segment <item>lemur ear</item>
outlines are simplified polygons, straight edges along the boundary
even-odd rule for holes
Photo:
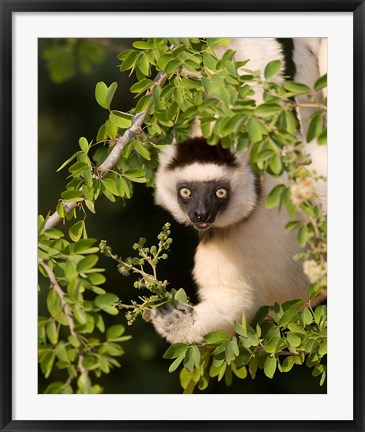
[[[174,158],[176,154],[177,149],[176,148],[176,144],[171,144],[166,147],[160,150],[159,155],[159,163],[160,167],[164,168],[168,166]]]

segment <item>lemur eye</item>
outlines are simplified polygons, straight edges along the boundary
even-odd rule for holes
[[[191,192],[189,188],[184,187],[180,189],[179,192],[181,196],[181,197],[185,198],[189,198],[191,196]]]
[[[219,188],[216,192],[216,196],[221,199],[225,198],[227,195],[227,190],[223,188]]]

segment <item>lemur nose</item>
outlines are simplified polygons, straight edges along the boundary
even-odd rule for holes
[[[195,214],[196,217],[199,222],[203,222],[208,220],[207,219],[209,218],[209,212],[202,212],[196,211]]]

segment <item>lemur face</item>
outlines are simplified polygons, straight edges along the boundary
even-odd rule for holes
[[[178,183],[176,189],[177,197],[180,207],[188,216],[192,225],[198,230],[207,230],[215,222],[218,212],[223,211],[228,206],[230,198],[230,184],[226,181],[212,181],[192,182],[186,182]]]
[[[256,179],[252,172],[245,156],[223,148],[219,145],[212,146],[207,144],[204,138],[194,138],[189,140],[171,145],[161,151],[159,160],[160,164],[156,177],[156,203],[168,210],[181,223],[194,226],[198,230],[206,230],[211,227],[224,228],[248,218],[256,207],[258,199],[258,192],[256,186]]]

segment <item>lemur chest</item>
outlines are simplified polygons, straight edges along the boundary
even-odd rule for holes
[[[195,259],[194,276],[199,288],[199,294],[204,297],[214,293],[218,294],[226,291],[251,293],[256,297],[266,301],[272,298],[279,300],[296,294],[297,289],[301,290],[305,284],[300,265],[292,260],[292,256],[298,251],[296,241],[290,237],[285,237],[285,233],[275,239],[262,233],[255,237],[244,236],[242,232],[216,241],[200,243],[196,251]]]

